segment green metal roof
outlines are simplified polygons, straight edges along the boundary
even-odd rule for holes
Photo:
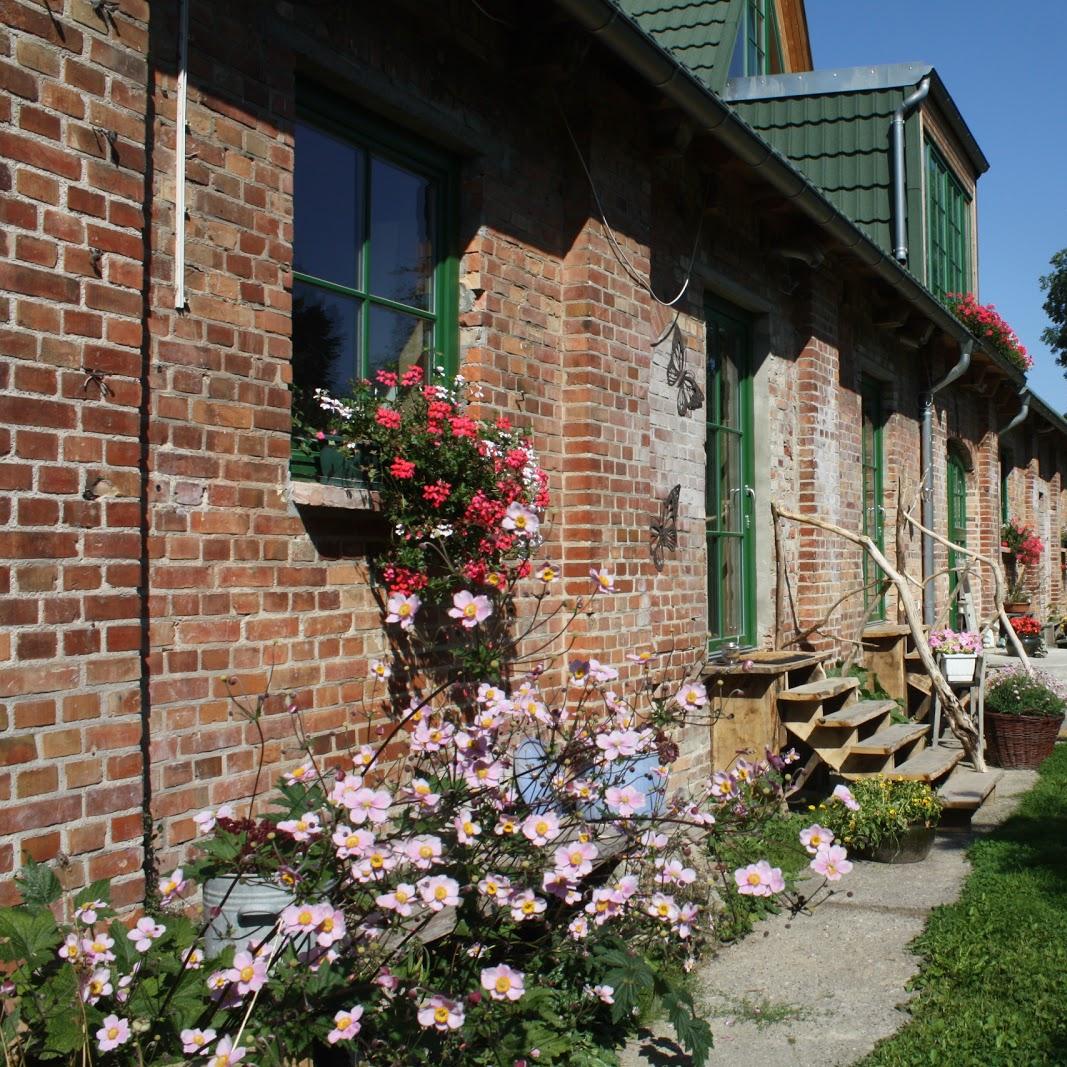
[[[874,67],[862,67],[730,80],[722,95],[746,122],[767,139],[883,250],[892,252],[892,188],[890,144],[890,123],[895,109],[925,76],[932,78],[931,96],[938,101],[978,174],[989,168],[986,159],[930,64],[914,63]],[[920,165],[918,119],[915,112],[905,122],[905,152],[908,175],[908,243],[914,250],[921,247],[917,198]],[[916,261],[915,273],[922,278],[921,265]]]
[[[615,0],[616,5],[629,16],[664,49],[708,87],[720,94],[726,83],[735,39],[744,0],[700,0],[687,2],[664,0]]]
[[[887,89],[843,94],[732,102],[733,106],[746,121],[797,166],[814,185],[823,190],[838,209],[859,225],[881,249],[892,251],[892,197],[889,143],[890,119],[904,95],[898,90]]]

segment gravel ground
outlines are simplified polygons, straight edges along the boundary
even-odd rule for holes
[[[1004,820],[1037,777],[1033,771],[1004,771],[994,796],[975,816],[970,833],[940,833],[930,856],[922,864],[893,866],[860,861],[841,884],[842,892],[807,917],[780,915],[763,922],[745,941],[726,947],[697,974],[698,1001],[714,1030],[715,1048],[708,1063],[714,1067],[845,1067],[863,1058],[879,1040],[893,1033],[907,1021],[905,985],[918,969],[918,960],[906,947],[921,931],[932,907],[956,900],[969,866],[963,854],[973,837]],[[624,1067],[655,1065],[684,1067],[692,1061],[673,1040],[669,1026],[663,1021],[634,1041],[620,1059]],[[1036,665],[1067,679],[1067,650],[1054,649]]]

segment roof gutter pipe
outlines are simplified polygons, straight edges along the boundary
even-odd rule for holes
[[[929,94],[931,81],[928,74],[921,81],[918,87],[896,107],[891,123],[891,142],[893,175],[894,257],[900,264],[907,264],[909,254],[906,239],[906,222],[905,123],[906,116]]]
[[[922,474],[922,525],[929,530],[934,529],[935,515],[932,468],[934,396],[939,392],[960,378],[969,369],[973,348],[973,340],[969,338],[961,346],[960,358],[945,376],[922,395],[920,458]],[[933,625],[935,618],[935,587],[931,579],[934,573],[934,540],[928,533],[922,533],[922,552],[924,581],[923,592],[923,615],[925,625]]]
[[[1030,402],[1030,393],[1028,389],[1022,389],[1019,394],[1021,405],[1020,409],[1011,421],[998,432],[998,438],[1002,437],[1026,420],[1029,414]]]

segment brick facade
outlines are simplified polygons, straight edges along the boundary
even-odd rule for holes
[[[255,731],[232,707],[232,694],[279,693],[262,721],[272,768],[296,752],[284,693],[293,695],[321,754],[340,750],[367,728],[355,717],[369,658],[387,650],[367,570],[368,546],[381,536],[380,518],[362,509],[299,504],[288,477],[294,116],[304,79],[451,151],[460,162],[460,334],[463,374],[485,386],[488,402],[528,422],[552,481],[554,506],[545,554],[562,564],[567,596],[587,592],[589,566],[610,563],[623,590],[584,626],[583,646],[620,666],[633,647],[670,649],[676,671],[699,657],[708,625],[704,524],[704,411],[680,415],[665,373],[674,316],[689,370],[703,379],[705,295],[726,299],[751,315],[755,352],[757,605],[761,643],[774,640],[770,501],[813,509],[848,526],[860,523],[859,378],[865,372],[885,382],[887,547],[891,550],[898,472],[910,492],[918,481],[919,395],[932,369],[951,366],[955,353],[936,335],[917,353],[871,320],[878,283],[859,274],[843,250],[817,268],[782,263],[766,233],[762,180],[706,139],[665,151],[656,94],[594,52],[573,60],[581,35],[565,23],[537,27],[521,5],[501,5],[505,26],[460,0],[413,12],[400,3],[365,18],[357,6],[191,1],[187,155],[186,308],[174,310],[176,3],[125,0],[105,23],[85,0],[2,0],[0,39],[0,318],[2,322],[0,508],[0,878],[26,855],[59,860],[69,884],[111,875],[121,903],[138,898],[145,839],[165,867],[181,854],[197,810],[247,796],[255,776]],[[995,550],[1000,519],[997,427],[1012,417],[1012,399],[967,388],[967,380],[938,398],[933,469],[942,529],[946,441],[958,437],[972,454],[972,543]],[[810,529],[782,530],[791,589],[784,634],[811,624],[861,575],[859,552]],[[1016,433],[1011,509],[1055,546],[1066,517],[1064,440],[1027,424]],[[682,484],[678,547],[659,574],[649,561],[649,525],[671,485]],[[1057,548],[1040,577],[1043,611],[1064,600]],[[684,768],[695,774],[709,766],[708,738],[698,731],[684,743]],[[850,604],[818,645],[856,631],[861,608]],[[689,286],[676,309],[656,303],[634,273],[661,295],[677,293],[689,272]],[[562,115],[566,117],[608,218],[602,219]],[[909,538],[908,559],[918,574],[919,541]]]

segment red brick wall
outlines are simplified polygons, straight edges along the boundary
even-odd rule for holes
[[[117,899],[132,900],[139,891],[141,808],[140,650],[144,604],[138,593],[142,575],[141,374],[147,3],[125,0],[108,26],[81,0],[45,5],[29,0],[5,0],[0,31],[0,194],[0,276],[3,361],[0,365],[0,475],[5,493],[0,508],[0,625],[0,765],[0,871],[10,871],[20,854],[59,859],[63,878],[73,884],[105,876],[118,877]]]
[[[516,28],[486,19],[460,0],[420,13],[419,36],[404,5],[379,9],[369,21],[352,5],[279,7],[191,0],[186,309],[174,306],[175,5],[123,0],[111,26],[78,1],[0,0],[0,212],[0,408],[0,582],[0,876],[25,854],[62,859],[70,883],[116,874],[124,902],[140,892],[144,746],[155,852],[165,867],[182,855],[196,810],[246,796],[255,777],[256,731],[234,710],[229,695],[276,692],[263,720],[270,772],[297,753],[287,703],[298,703],[317,750],[328,760],[369,734],[360,707],[368,659],[387,650],[366,566],[382,523],[366,510],[296,505],[288,478],[293,139],[297,73],[451,150],[461,162],[461,344],[464,375],[484,386],[486,406],[510,410],[531,427],[556,501],[544,555],[563,564],[567,597],[588,594],[590,565],[609,565],[622,589],[584,629],[579,647],[619,667],[637,646],[669,651],[674,676],[697,660],[707,632],[704,533],[704,410],[679,416],[660,337],[676,312],[689,370],[703,383],[705,293],[735,302],[752,313],[756,346],[759,634],[771,641],[774,597],[769,502],[812,508],[847,525],[859,524],[859,376],[866,371],[887,381],[887,540],[891,547],[897,471],[911,487],[918,480],[918,397],[932,361],[951,361],[947,348],[913,352],[870,321],[872,288],[833,255],[815,272],[775,257],[760,180],[706,144],[663,152],[662,115],[651,92],[592,54],[571,64],[562,26],[551,48],[528,43],[540,29],[520,4],[505,12]],[[939,400],[935,451],[936,499],[942,504],[945,438],[958,435],[974,450],[975,538],[996,539],[996,443],[988,431],[1005,412],[961,388]],[[783,529],[795,616],[787,609],[785,631],[810,623],[861,576],[859,551],[818,532]],[[1062,477],[1035,464],[1012,479],[1019,507],[1052,530],[1064,514]],[[659,294],[675,294],[688,274],[696,224],[704,217],[685,296],[667,310],[620,264],[554,100],[560,99],[624,256]],[[678,547],[659,574],[649,559],[649,525],[671,485],[682,484]],[[814,643],[826,648],[857,630],[861,609],[852,603]],[[706,731],[685,738],[683,768],[696,775],[709,765]]]

